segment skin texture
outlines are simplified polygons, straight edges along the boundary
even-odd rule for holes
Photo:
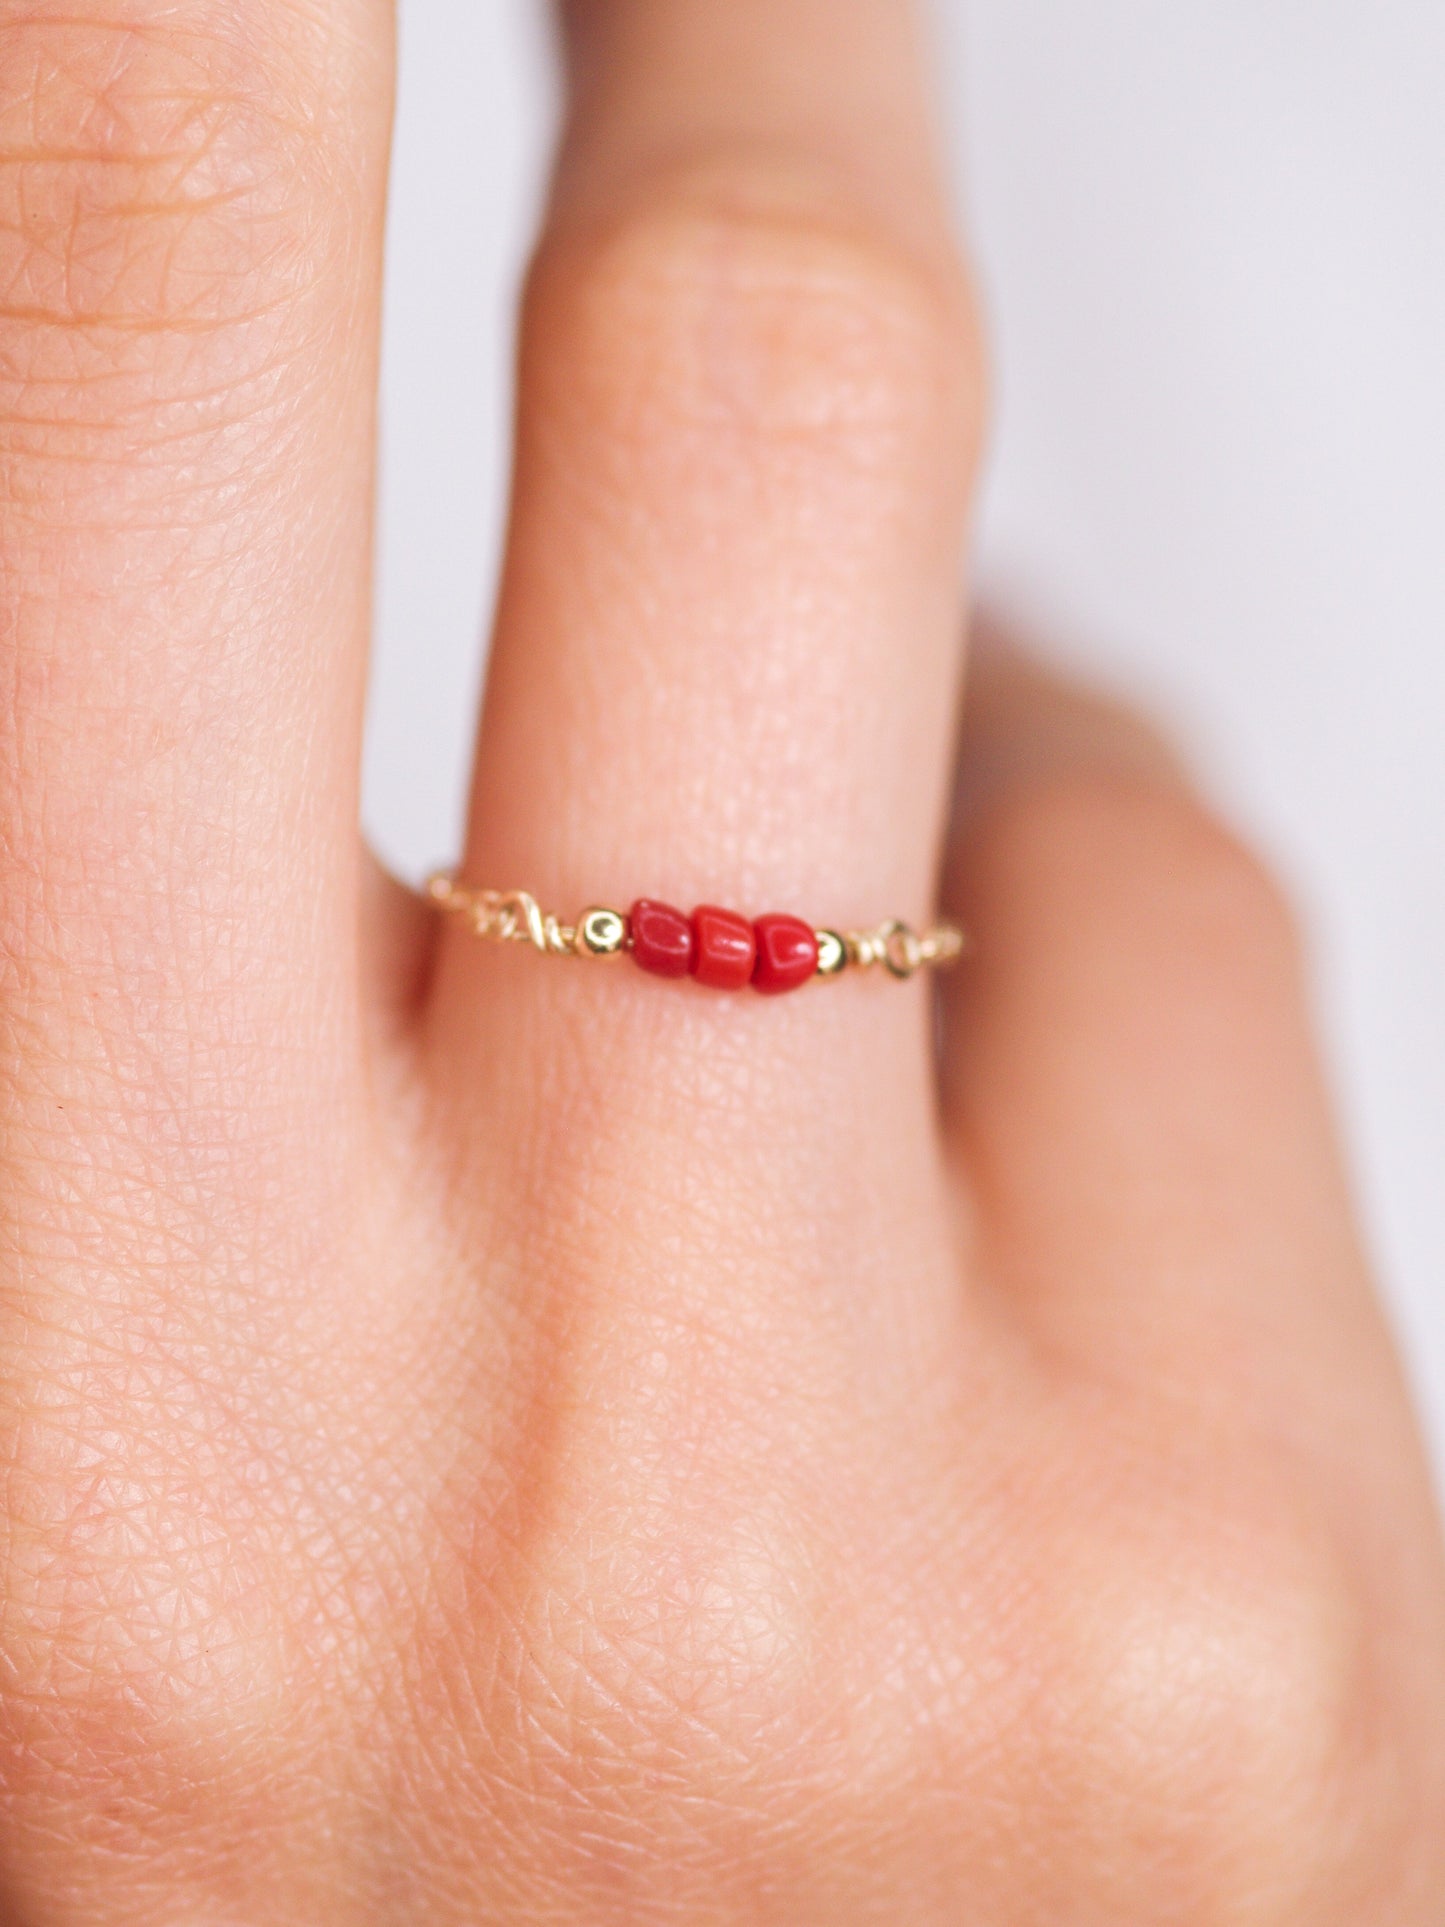
[[[1360,1251],[1309,1037],[1297,940],[1278,894],[1140,726],[994,643],[977,652],[955,787],[965,524],[985,409],[980,339],[928,142],[916,25],[896,0],[588,0],[565,19],[571,108],[523,325],[516,489],[464,870],[563,910],[645,894],[859,923],[945,901],[972,925],[978,955],[940,988],[851,979],[773,1001],[479,947],[376,872],[355,831],[391,25],[379,0],[27,0],[0,13],[0,1170],[0,1917],[21,1927],[453,1927],[483,1922],[1437,1927],[1445,1906],[1445,1573],[1424,1464]]]

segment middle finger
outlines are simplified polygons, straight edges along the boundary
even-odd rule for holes
[[[528,889],[558,913],[645,897],[857,928],[895,911],[917,921],[930,905],[959,667],[961,540],[977,435],[979,362],[930,142],[919,42],[911,10],[877,0],[839,11],[817,0],[716,9],[698,0],[621,0],[574,11],[572,108],[552,209],[526,311],[515,501],[465,861],[468,882]],[[705,1132],[709,1163],[754,1219],[795,1215],[805,1178],[817,1213],[855,1190],[859,1165],[916,1166],[933,1128],[923,989],[845,980],[779,1003],[654,982],[633,971],[490,953],[456,930],[446,941],[429,1026],[436,1075],[466,1127],[533,1152],[536,1094],[547,1092],[549,1151],[577,1091],[635,1146],[655,1180]]]

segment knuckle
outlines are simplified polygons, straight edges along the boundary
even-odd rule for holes
[[[1283,1489],[1255,1473],[1243,1496],[1197,1500],[1186,1518],[1141,1517],[1127,1501],[1114,1504],[1107,1528],[1095,1521],[1081,1553],[1068,1540],[1046,1593],[1045,1617],[1033,1627],[1049,1710],[1033,1733],[1026,1773],[1045,1778],[1083,1820],[1082,1856],[1104,1881],[1144,1878],[1144,1867],[1118,1863],[1119,1843],[1147,1841],[1167,1855],[1191,1918],[1238,1918],[1252,1901],[1261,1920],[1312,1918],[1339,1883],[1370,1881],[1389,1863],[1399,1814],[1381,1800],[1374,1751],[1394,1745],[1379,1689],[1379,1664],[1363,1587],[1334,1536]]]
[[[1221,1796],[1230,1808],[1244,1793],[1252,1812],[1277,1818],[1298,1804],[1334,1740],[1350,1668],[1346,1637],[1335,1611],[1340,1602],[1327,1596],[1276,1591],[1257,1583],[1235,1593],[1212,1572],[1205,1592],[1187,1596],[1135,1572],[1134,1598],[1102,1642],[1092,1686],[1112,1714],[1108,1723],[1137,1769],[1136,1785],[1157,1784],[1160,1773],[1181,1779],[1197,1814],[1206,1815]]]
[[[603,224],[559,231],[545,242],[532,271],[528,305],[531,369],[547,404],[581,412],[634,456],[660,448],[730,454],[740,445],[806,459],[809,448],[890,483],[976,451],[982,409],[979,337],[961,268],[918,255],[880,225],[807,195],[802,205],[766,182],[709,172],[672,178]]]
[[[65,1409],[53,1396],[10,1418],[0,1570],[0,1625],[7,1661],[3,1709],[34,1708],[80,1732],[106,1732],[117,1745],[128,1734],[136,1752],[163,1753],[205,1734],[222,1735],[238,1712],[276,1714],[280,1673],[262,1593],[249,1576],[214,1559],[217,1519],[203,1497],[204,1480],[157,1453],[118,1472],[102,1444],[121,1428],[102,1429],[89,1411]]]
[[[776,1523],[747,1517],[714,1486],[715,1517],[705,1521],[678,1504],[647,1501],[640,1517],[634,1501],[571,1513],[553,1544],[535,1551],[530,1563],[540,1580],[522,1604],[523,1644],[542,1663],[543,1703],[562,1714],[565,1726],[554,1735],[578,1763],[578,1793],[588,1798],[603,1786],[642,1731],[656,1749],[686,1763],[679,1774],[699,1797],[726,1802],[740,1763],[757,1772],[766,1758],[765,1734],[775,1749],[795,1724],[800,1679],[806,1677],[814,1629],[793,1550],[782,1544]]]
[[[131,0],[129,5],[94,17],[24,13],[0,25],[0,60],[8,77],[0,133],[0,375],[39,390],[144,361],[157,332],[194,340],[206,332],[278,307],[315,277],[319,232],[313,188],[343,144],[325,112],[326,83],[310,79],[310,57],[293,33],[242,31],[227,9],[198,3],[184,17]]]
[[[0,1417],[5,1473],[0,1533],[0,1811],[11,1839],[43,1837],[63,1818],[78,1854],[150,1865],[169,1881],[197,1850],[229,1852],[236,1838],[276,1824],[275,1795],[258,1773],[254,1736],[291,1732],[306,1662],[283,1626],[295,1602],[277,1591],[274,1567],[236,1523],[244,1514],[216,1470],[226,1456],[196,1426],[177,1431],[174,1408],[185,1396],[150,1355],[124,1361],[121,1340],[100,1360],[82,1361],[48,1329],[38,1340],[51,1370],[49,1389],[7,1394]]]

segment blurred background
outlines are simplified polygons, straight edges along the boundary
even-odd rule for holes
[[[1320,1012],[1370,1235],[1445,1475],[1445,202],[1445,9],[1438,0],[1175,0],[936,0],[942,110],[994,334],[999,406],[978,537],[979,584],[1061,656],[1151,706],[1182,736],[1220,805],[1284,871],[1312,935]],[[410,880],[455,854],[505,501],[514,297],[542,186],[556,93],[542,0],[405,0],[386,321],[378,633],[365,777],[364,820],[382,854]]]

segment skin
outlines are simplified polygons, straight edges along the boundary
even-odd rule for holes
[[[1309,1034],[1297,941],[1278,893],[1142,727],[995,644],[977,652],[953,803],[965,598],[959,564],[985,406],[980,341],[929,142],[916,25],[898,0],[584,0],[566,20],[570,113],[523,325],[516,491],[463,870],[565,912],[642,893],[862,924],[944,900],[972,926],[977,956],[936,987],[854,979],[767,1001],[479,946],[377,873],[356,835],[390,28],[382,0],[26,0],[0,17],[0,1061],[4,1191],[0,1267],[0,1915],[22,1927],[494,1922],[1438,1927],[1445,1898],[1445,1570],[1423,1459],[1361,1254]]]

